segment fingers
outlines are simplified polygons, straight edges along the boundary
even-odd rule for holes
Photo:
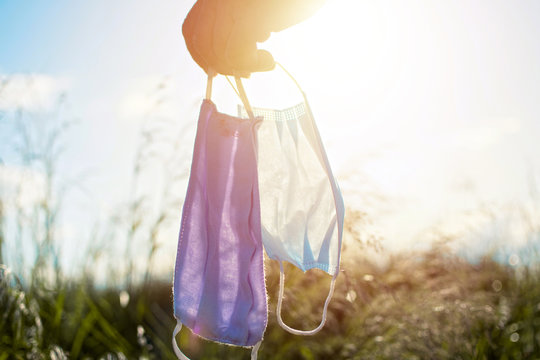
[[[208,47],[206,46],[208,43],[209,37],[206,30],[209,25],[213,24],[214,12],[207,9],[205,9],[205,1],[199,0],[194,5],[188,14],[182,26],[182,31],[186,44],[188,50],[197,64],[207,72],[210,66],[210,62],[207,60],[208,56]]]
[[[251,72],[268,71],[273,69],[275,65],[272,55],[267,51],[257,49],[257,40],[270,35],[265,35],[265,31],[256,31],[257,27],[255,23],[256,19],[249,17],[237,17],[234,23],[224,48],[224,53],[226,61],[233,70],[233,74],[238,76],[248,77]]]
[[[321,7],[325,0],[279,0],[267,1],[223,0],[198,0],[186,17],[182,29],[188,50],[197,64],[207,72],[211,69],[218,73],[246,77],[252,72],[267,71],[272,70],[276,64],[272,56],[268,51],[257,49],[257,43],[267,40],[270,35],[271,31],[279,31],[299,22],[310,16]]]

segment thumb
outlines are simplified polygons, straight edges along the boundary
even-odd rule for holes
[[[275,61],[271,53],[265,50],[257,50],[256,55],[256,62],[254,71],[269,71],[274,69],[275,67]]]
[[[249,56],[251,60],[245,60],[241,66],[237,65],[232,75],[238,76],[244,78],[250,78],[251,73],[255,72],[272,71],[275,67],[275,62],[273,57],[269,51],[263,50],[256,50],[253,56]]]

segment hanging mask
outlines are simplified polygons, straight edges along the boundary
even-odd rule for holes
[[[256,159],[256,127],[258,122],[253,119],[239,118],[219,113],[207,95],[201,107],[198,123],[191,171],[182,216],[174,279],[174,314],[178,322],[173,335],[173,345],[179,359],[187,359],[178,348],[174,338],[184,324],[196,334],[207,339],[238,346],[253,346],[255,355],[267,324],[267,303],[265,285],[261,236],[259,196]]]
[[[325,323],[327,308],[332,295],[339,267],[344,211],[342,196],[332,174],[324,148],[305,96],[303,103],[283,111],[251,108],[240,79],[236,78],[238,94],[245,108],[239,108],[239,118],[219,113],[210,99],[212,79],[210,74],[208,82],[206,99],[201,107],[188,190],[183,210],[174,281],[174,311],[178,324],[173,334],[173,345],[179,359],[187,359],[177,347],[174,337],[185,323],[196,334],[208,339],[240,346],[253,346],[251,359],[255,359],[267,322],[267,310],[262,253],[263,244],[268,256],[280,263],[280,289],[277,311],[278,322],[287,331],[301,335],[311,335],[321,330]],[[284,324],[281,318],[281,309],[284,287],[283,261],[287,261],[304,271],[315,268],[321,269],[333,277],[324,307],[323,319],[318,327],[309,331],[295,330]]]
[[[299,85],[286,70],[282,68],[298,87],[303,96],[304,102],[284,110],[273,110],[253,108],[254,115],[263,119],[258,129],[258,170],[261,210],[262,237],[265,250],[270,258],[278,261],[280,265],[280,290],[277,313],[279,324],[288,331],[301,335],[311,335],[321,330],[325,322],[327,306],[332,295],[335,281],[339,268],[344,212],[344,204],[339,188],[331,170],[320,136],[305,95]],[[287,261],[304,271],[315,268],[322,270],[333,276],[328,296],[323,311],[323,321],[316,329],[309,331],[299,331],[286,326],[281,319],[281,307],[284,283],[283,261]],[[247,113],[239,106],[239,115],[243,116]]]

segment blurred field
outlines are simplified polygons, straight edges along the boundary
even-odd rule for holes
[[[321,333],[312,337],[300,337],[288,334],[277,325],[275,315],[278,275],[277,265],[267,262],[267,280],[270,302],[270,320],[259,355],[262,359],[532,359],[540,357],[540,291],[538,270],[529,268],[510,268],[486,258],[473,265],[453,256],[442,246],[423,253],[401,254],[393,257],[383,266],[361,257],[345,257],[335,294],[330,306],[327,325]],[[22,286],[15,275],[2,265],[0,276],[0,359],[61,359],[65,358],[120,359],[174,359],[169,342],[173,326],[170,282],[151,281],[133,286],[128,293],[111,288],[100,288],[87,279],[71,279],[60,284],[35,283],[29,287]],[[287,273],[284,321],[298,328],[312,328],[318,323],[329,283],[327,275],[311,272],[304,276],[290,267],[285,268]],[[181,345],[193,359],[249,359],[249,350],[219,345],[198,339],[185,329],[179,337]]]

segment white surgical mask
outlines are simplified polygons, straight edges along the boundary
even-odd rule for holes
[[[335,281],[339,270],[340,255],[344,215],[344,203],[337,183],[332,173],[323,144],[305,95],[298,85],[305,101],[285,110],[274,110],[254,108],[250,110],[255,117],[263,119],[257,130],[258,147],[257,155],[263,245],[269,257],[280,262],[280,292],[277,311],[278,321],[283,328],[293,333],[303,335],[311,335],[322,329],[325,321],[327,306],[332,295]],[[287,261],[304,271],[315,268],[322,270],[333,276],[323,314],[323,321],[316,329],[309,331],[296,330],[285,325],[281,319],[281,305],[284,283],[283,261]],[[244,93],[241,97],[245,106],[250,108]],[[247,115],[243,108],[239,107],[239,116]]]

